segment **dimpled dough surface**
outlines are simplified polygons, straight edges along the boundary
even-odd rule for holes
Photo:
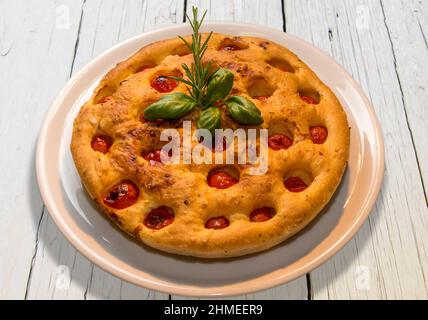
[[[150,246],[171,253],[209,258],[233,257],[266,250],[290,237],[307,225],[330,200],[342,177],[348,158],[350,136],[345,112],[335,96],[301,60],[286,48],[264,39],[213,34],[203,61],[212,60],[215,66],[226,68],[234,73],[233,95],[238,95],[251,99],[261,111],[264,121],[258,128],[267,128],[270,134],[284,134],[293,141],[288,149],[268,150],[269,171],[263,175],[250,175],[248,165],[236,165],[240,181],[227,189],[212,188],[207,183],[207,176],[212,169],[220,167],[215,164],[163,164],[146,160],[142,155],[162,147],[159,135],[164,128],[176,128],[182,132],[182,120],[193,120],[200,111],[197,107],[193,112],[180,120],[157,122],[144,121],[142,115],[146,107],[168,93],[162,93],[152,87],[152,80],[161,75],[182,75],[181,63],[192,65],[192,55],[179,38],[149,44],[127,60],[118,64],[101,81],[90,100],[83,105],[75,121],[71,145],[73,157],[84,186],[92,198],[115,224],[132,236]],[[134,204],[115,210],[104,201],[106,194],[123,181],[132,181],[138,192]],[[149,228],[144,222],[148,214],[159,207],[168,207],[174,219],[167,225],[158,229]],[[274,208],[274,217],[262,222],[254,222],[249,219],[251,212],[262,207]],[[300,192],[292,192],[285,187],[284,181],[291,176],[299,176],[308,187]],[[317,145],[311,140],[310,127],[323,126],[329,132],[326,141]],[[90,146],[95,136],[109,137],[112,143],[107,152],[96,151]],[[224,216],[230,224],[222,229],[210,229],[205,226],[210,218]],[[222,128],[251,128],[237,124],[222,106]],[[170,92],[186,92],[186,86],[181,83]],[[315,101],[308,102],[306,96]],[[257,96],[267,96],[264,100]]]

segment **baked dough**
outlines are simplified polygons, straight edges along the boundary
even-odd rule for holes
[[[73,157],[84,186],[91,197],[116,225],[132,236],[154,248],[171,253],[208,258],[234,257],[269,249],[295,234],[309,223],[329,201],[341,180],[348,158],[350,135],[346,115],[338,100],[329,88],[323,84],[313,71],[289,50],[266,39],[213,34],[203,60],[212,60],[216,66],[230,69],[235,77],[232,93],[251,99],[261,111],[264,121],[260,128],[267,128],[270,135],[283,134],[290,138],[292,144],[289,148],[277,150],[269,148],[269,169],[265,175],[248,175],[248,166],[236,166],[239,182],[226,189],[211,188],[207,182],[208,174],[220,166],[213,164],[167,165],[146,160],[142,154],[158,149],[165,143],[159,140],[161,130],[167,128],[180,128],[183,120],[194,119],[195,113],[175,121],[151,122],[141,121],[144,109],[165,94],[152,88],[152,79],[164,75],[181,75],[181,63],[192,65],[192,56],[180,39],[165,40],[148,45],[127,60],[120,63],[103,78],[90,99],[82,107],[75,121],[71,144]],[[138,189],[134,193],[135,203],[115,210],[105,202],[108,191],[124,181],[131,183]],[[158,208],[167,208],[174,219],[155,229],[147,226],[147,215]],[[288,177],[300,177],[308,187],[300,192],[291,192],[284,184]],[[253,210],[269,207],[273,216],[262,222],[251,221],[250,216]],[[216,217],[224,217],[229,225],[221,229],[206,228],[207,222]],[[109,137],[106,150],[96,151],[91,147],[94,137]],[[228,128],[249,128],[236,123],[224,110],[221,125]],[[326,129],[328,136],[317,142],[310,134],[313,127]],[[186,92],[186,86],[181,83],[172,92]]]

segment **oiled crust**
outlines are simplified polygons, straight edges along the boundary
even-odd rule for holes
[[[214,33],[205,58],[212,60],[219,66],[228,68],[235,74],[234,94],[245,96],[253,101],[261,111],[264,119],[263,128],[269,128],[270,133],[285,131],[293,137],[294,143],[289,149],[277,151],[269,149],[269,171],[263,176],[248,175],[248,167],[242,167],[240,182],[223,191],[207,186],[207,173],[217,165],[151,165],[141,157],[142,150],[150,150],[160,146],[158,141],[160,129],[181,126],[181,122],[167,122],[161,125],[139,122],[143,109],[163,96],[149,85],[154,76],[181,70],[181,63],[191,64],[192,59],[179,39],[166,40],[146,46],[129,59],[119,64],[103,78],[90,100],[84,105],[75,121],[71,147],[75,163],[84,185],[90,195],[120,228],[150,246],[171,253],[209,258],[238,256],[265,250],[290,237],[307,225],[329,201],[341,180],[348,157],[350,136],[345,112],[335,96],[301,60],[287,49],[264,39],[245,37],[235,38]],[[140,195],[138,201],[130,207],[122,210],[115,210],[103,205],[102,195],[113,186],[124,180],[131,180],[139,187]],[[153,230],[142,224],[149,211],[164,205],[173,208],[175,215],[175,221],[163,229]],[[305,191],[297,193],[290,192],[284,186],[284,176],[297,171],[303,171],[312,177],[313,181]],[[248,90],[256,81],[262,81],[276,89],[267,102],[250,98]],[[107,154],[96,152],[91,148],[91,140],[98,132],[114,137],[114,143]],[[255,209],[266,206],[275,208],[277,214],[268,221],[256,223],[249,221],[249,213]],[[320,125],[328,128],[328,138],[324,144],[313,144],[309,135],[309,127]],[[205,224],[208,219],[224,215],[230,222],[229,227],[220,230],[206,229]],[[319,92],[320,104],[307,104],[300,99],[299,92],[309,90]],[[243,50],[226,52],[217,50],[225,38],[242,46]],[[294,73],[281,71],[270,64],[276,59],[283,59],[293,67]],[[226,114],[223,118],[223,124],[227,127],[237,128],[236,124]],[[104,96],[113,96],[106,103],[98,103]],[[187,91],[181,83],[174,91]],[[145,64],[153,68],[137,72]]]

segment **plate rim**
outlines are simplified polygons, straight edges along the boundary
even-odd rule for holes
[[[352,225],[345,231],[343,235],[323,252],[300,268],[281,276],[273,277],[256,285],[248,286],[238,289],[234,288],[238,284],[218,286],[214,293],[212,287],[203,288],[180,284],[168,285],[141,278],[137,279],[124,270],[106,262],[93,251],[81,244],[74,233],[67,225],[61,216],[61,212],[56,208],[55,200],[49,193],[49,182],[44,165],[47,148],[47,135],[50,123],[66,93],[84,73],[88,69],[106,56],[119,48],[137,40],[142,37],[148,37],[156,34],[181,28],[187,24],[178,24],[160,28],[138,34],[115,45],[93,58],[71,77],[59,92],[50,105],[43,120],[37,142],[36,157],[36,175],[39,188],[43,201],[50,215],[58,228],[73,247],[90,261],[105,271],[110,273],[119,278],[144,288],[175,295],[182,295],[192,297],[216,297],[231,296],[251,293],[275,287],[291,281],[317,268],[327,261],[337,253],[349,242],[362,226],[371,212],[381,188],[384,174],[384,141],[379,121],[371,103],[361,87],[344,68],[331,57],[320,49],[306,41],[298,37],[273,28],[257,24],[233,22],[213,21],[204,23],[206,28],[214,29],[218,26],[229,26],[238,30],[246,30],[246,28],[257,28],[264,34],[274,34],[278,36],[290,38],[299,43],[311,48],[334,64],[352,86],[367,108],[368,114],[372,123],[376,139],[377,162],[373,162],[373,169],[376,179],[367,194],[367,200],[359,212],[358,216]]]

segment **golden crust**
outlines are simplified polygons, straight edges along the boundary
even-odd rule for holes
[[[150,86],[151,79],[156,75],[176,72],[182,63],[191,64],[192,57],[179,39],[175,39],[157,42],[143,48],[128,60],[120,63],[103,78],[89,101],[85,103],[75,121],[71,145],[71,149],[76,166],[88,193],[120,228],[150,246],[167,252],[208,258],[233,257],[265,250],[289,238],[308,224],[330,200],[342,177],[348,157],[350,136],[345,112],[335,96],[299,58],[287,49],[264,39],[248,37],[235,38],[214,33],[205,57],[219,66],[228,68],[235,74],[234,93],[250,98],[261,110],[264,120],[262,128],[268,128],[270,133],[285,131],[293,137],[294,143],[289,149],[277,151],[269,150],[269,171],[263,176],[251,176],[243,166],[239,183],[225,190],[212,189],[207,184],[207,173],[217,165],[167,165],[153,166],[141,157],[141,150],[159,147],[158,137],[161,129],[180,125],[180,121],[165,123],[161,125],[141,123],[139,118],[145,107],[157,100],[164,94],[159,93]],[[102,195],[114,185],[126,179],[134,181],[140,190],[139,200],[133,205],[123,210],[115,210],[103,205]],[[148,229],[143,223],[145,217],[151,210],[164,205],[174,209],[175,221],[161,230]],[[297,171],[304,172],[314,180],[304,192],[292,193],[286,189],[283,182],[284,176]],[[106,155],[91,149],[91,139],[100,132],[114,138],[114,143]],[[266,206],[275,208],[277,214],[268,221],[256,223],[248,221],[251,210]],[[309,137],[309,127],[321,125],[328,129],[328,138],[324,144],[314,144]],[[207,220],[220,215],[227,217],[230,222],[229,227],[219,230],[208,229],[204,227]],[[261,101],[251,98],[249,91],[260,91],[260,83],[273,92],[268,101]],[[316,105],[307,104],[300,99],[299,92],[318,92],[321,101]],[[238,45],[245,50],[224,52],[217,50],[226,41]],[[278,61],[287,62],[295,72],[285,72],[276,68]],[[226,115],[222,122],[228,127],[238,127]],[[174,91],[187,91],[181,83]],[[105,96],[112,96],[107,102],[98,103]],[[138,72],[141,67],[146,65],[152,68]]]

